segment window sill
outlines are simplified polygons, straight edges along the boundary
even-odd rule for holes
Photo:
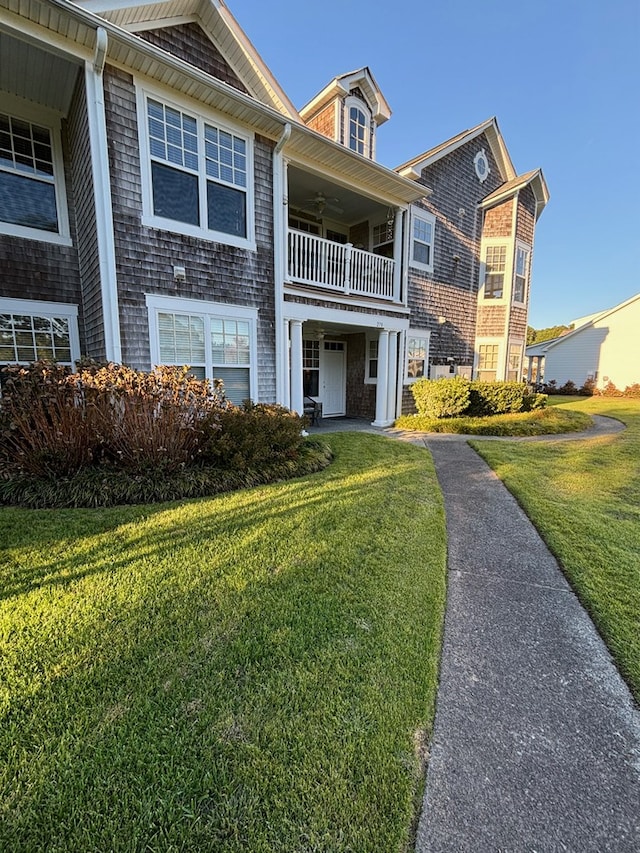
[[[143,226],[199,239],[209,242],[219,243],[255,252],[256,248],[255,240],[203,229],[197,226],[193,226],[183,223],[154,216],[143,216],[141,220]]]
[[[0,235],[8,236],[31,240],[68,247],[73,245],[71,238],[60,234],[7,223],[0,223]]]

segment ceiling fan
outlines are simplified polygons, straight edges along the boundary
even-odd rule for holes
[[[303,203],[306,207],[303,209],[313,213],[317,216],[321,216],[325,209],[332,211],[339,214],[344,212],[338,205],[340,200],[338,198],[325,196],[321,191],[318,191],[313,198],[305,199]]]

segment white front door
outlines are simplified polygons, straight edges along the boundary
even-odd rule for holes
[[[342,341],[323,341],[321,347],[320,372],[320,395],[323,406],[323,417],[340,416],[346,414],[346,344]]]

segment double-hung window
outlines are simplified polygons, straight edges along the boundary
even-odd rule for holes
[[[42,360],[52,361],[72,367],[80,356],[77,317],[78,312],[76,305],[43,302],[31,300],[0,299],[0,364],[27,364]]]
[[[428,331],[416,330],[411,329],[407,332],[406,353],[406,382],[412,382],[419,378],[426,377],[428,373],[428,365],[429,343],[430,334]]]
[[[519,381],[521,372],[522,346],[521,344],[515,344],[511,343],[509,347],[507,373],[507,381]]]
[[[484,296],[485,299],[498,299],[503,298],[507,247],[504,245],[488,245],[485,250]]]
[[[435,224],[435,217],[431,214],[417,208],[413,208],[411,218],[411,236],[410,265],[429,272],[433,272],[433,264]]]
[[[154,364],[189,366],[192,374],[198,378],[223,381],[226,398],[238,405],[247,399],[256,399],[256,331],[257,309],[169,297],[147,295],[146,300],[149,313],[151,359]]]
[[[250,249],[253,242],[253,206],[251,180],[252,148],[250,136],[212,120],[195,115],[153,97],[144,97],[143,102],[149,165],[145,223]]]
[[[365,384],[374,384],[377,382],[378,370],[379,342],[377,338],[367,338],[366,343],[367,350],[366,357],[366,361]]]
[[[530,253],[530,249],[522,244],[517,244],[516,248],[513,289],[513,301],[525,304]]]
[[[0,233],[59,243],[70,244],[66,205],[62,159],[58,128],[52,121],[50,126],[0,111]]]

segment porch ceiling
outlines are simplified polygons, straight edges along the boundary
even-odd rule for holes
[[[0,32],[0,55],[2,59],[0,66],[0,90],[47,107],[56,111],[63,115],[67,114],[77,79],[78,65],[50,52]]]
[[[381,220],[386,219],[389,209],[384,203],[374,200],[329,180],[326,176],[322,176],[312,172],[307,172],[293,166],[288,167],[288,197],[289,209],[303,211],[310,215],[349,225],[354,225],[368,219]],[[326,208],[321,213],[311,202],[320,192],[328,201]]]

